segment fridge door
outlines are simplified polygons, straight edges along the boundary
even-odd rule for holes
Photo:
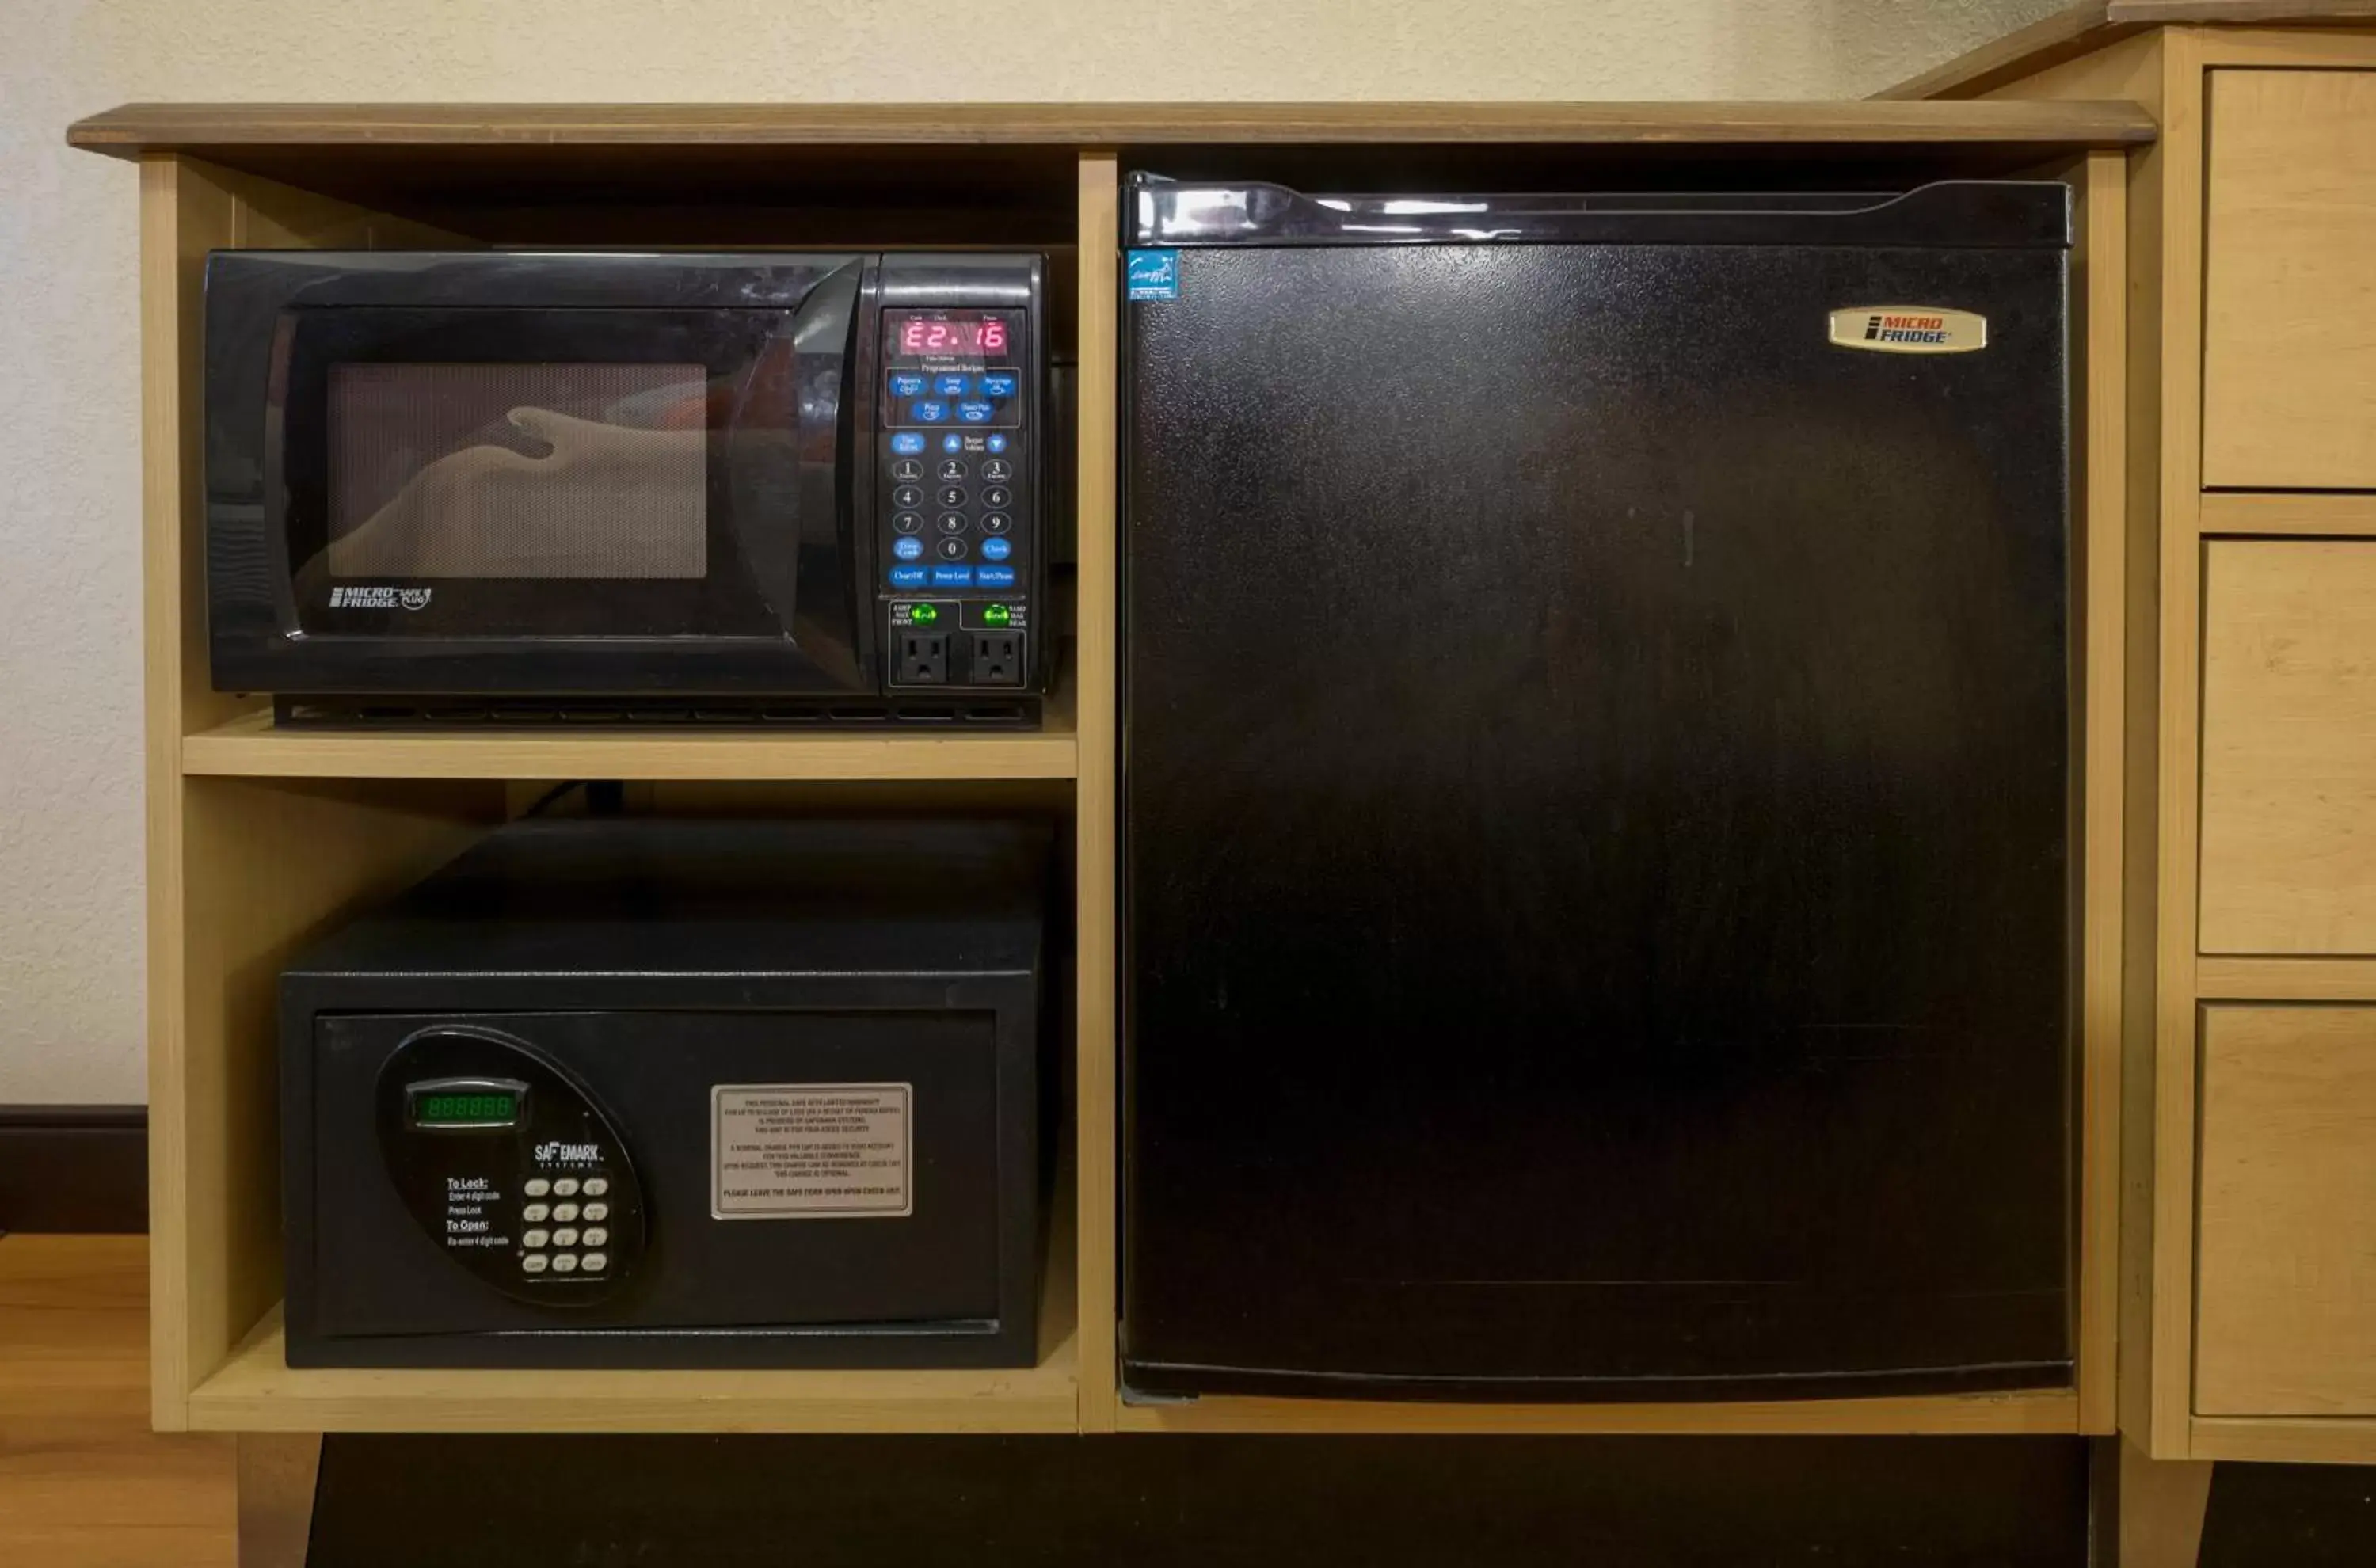
[[[1124,600],[1125,1375],[1133,1390],[1509,1399],[1705,1399],[2062,1385],[2070,1380],[2073,1164],[2064,235],[2044,201],[1983,186],[1964,216],[1934,192],[1890,222],[1753,210],[1565,214],[1588,243],[1297,244],[1263,231],[1178,249],[1126,313]],[[1984,319],[1984,349],[1907,353],[1838,344],[1834,313],[1927,306]]]

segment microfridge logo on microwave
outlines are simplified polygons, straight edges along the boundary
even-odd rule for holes
[[[1911,305],[1847,306],[1830,313],[1830,340],[1835,346],[1882,352],[1925,354],[1969,352],[1987,347],[1989,327],[1985,315],[1942,307]]]
[[[424,588],[364,587],[333,587],[330,592],[329,608],[419,611],[431,603],[433,589]]]

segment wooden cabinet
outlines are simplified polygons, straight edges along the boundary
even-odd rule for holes
[[[2219,540],[2205,545],[2204,567],[2200,947],[2205,954],[2376,954],[2376,540]]]
[[[2376,490],[2376,71],[2213,71],[2210,75],[2210,173],[2205,189],[2205,269],[2203,273],[2203,483],[2251,490]]]
[[[2376,1414],[2376,1006],[2211,1006],[2204,1010],[2195,1410],[2205,1416],[2363,1416]]]
[[[2204,330],[2203,483],[2213,488],[2376,489],[2376,70],[2217,69],[2210,72]]]

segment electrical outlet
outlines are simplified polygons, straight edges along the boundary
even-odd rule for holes
[[[941,632],[921,632],[909,630],[899,633],[897,666],[893,683],[908,685],[944,683],[947,678],[947,634]]]
[[[977,632],[972,634],[969,662],[969,680],[979,685],[1018,685],[1022,683],[1023,662],[1023,634],[1009,632]]]

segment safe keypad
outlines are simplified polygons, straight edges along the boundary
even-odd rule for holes
[[[601,1274],[608,1270],[608,1230],[610,1182],[603,1176],[532,1178],[522,1182],[522,1220],[520,1270],[526,1276]],[[564,1201],[547,1203],[548,1197]],[[566,1201],[583,1197],[586,1202]]]

